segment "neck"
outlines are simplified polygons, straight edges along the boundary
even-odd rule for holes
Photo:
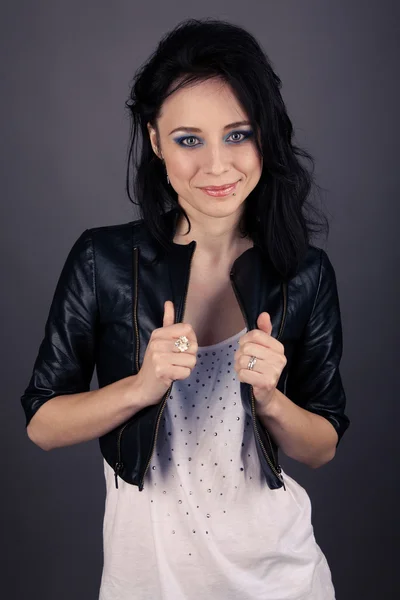
[[[202,214],[192,213],[185,208],[191,224],[191,228],[190,232],[186,234],[188,227],[187,220],[183,217],[179,218],[177,224],[173,242],[177,244],[185,245],[195,240],[197,244],[196,249],[196,258],[216,266],[230,263],[245,250],[254,245],[252,241],[249,237],[242,238],[239,229],[239,221],[236,213],[225,217],[219,218]]]

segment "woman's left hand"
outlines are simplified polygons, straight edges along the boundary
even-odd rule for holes
[[[271,336],[272,328],[269,312],[262,312],[257,319],[257,326],[260,328],[249,331],[240,338],[239,343],[239,347],[235,353],[234,367],[241,382],[247,383],[252,385],[255,399],[258,405],[258,414],[264,414],[271,401],[282,372],[287,362],[284,352],[284,348],[283,344]],[[252,356],[256,357],[256,361],[252,369],[248,369],[248,364]]]

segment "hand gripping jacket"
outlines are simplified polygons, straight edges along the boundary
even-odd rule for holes
[[[146,348],[153,330],[162,326],[165,300],[172,300],[175,307],[175,323],[183,320],[192,259],[196,246],[195,240],[186,245],[173,244],[172,252],[164,252],[157,263],[151,264],[158,248],[141,219],[123,224],[86,229],[72,246],[62,270],[55,290],[41,343],[28,386],[21,398],[27,426],[35,413],[45,402],[56,396],[89,391],[95,365],[100,388],[137,373],[141,368]],[[287,362],[276,387],[298,406],[327,418],[338,434],[338,444],[350,422],[344,412],[346,400],[339,369],[342,352],[342,328],[335,273],[325,250],[310,245],[305,259],[294,277],[287,283],[281,282],[275,271],[265,262],[257,245],[241,254],[233,263],[230,274],[231,282],[248,329],[255,329],[258,315],[265,310],[271,315],[272,335],[284,345]],[[102,455],[115,472],[115,483],[118,488],[118,477],[142,490],[153,452],[163,411],[171,390],[172,384],[158,404],[146,407],[111,431],[99,438]],[[255,402],[251,384],[240,382],[241,401],[245,411],[251,417],[259,460],[268,485],[272,490],[285,486],[278,458],[278,446],[255,412]],[[173,240],[178,214],[172,210],[164,215],[165,227]]]

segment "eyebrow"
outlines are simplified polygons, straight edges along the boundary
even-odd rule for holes
[[[198,132],[201,133],[201,129],[193,127],[182,126],[172,130],[168,135],[170,135],[175,132],[178,131],[194,132]],[[244,125],[250,125],[250,121],[239,121],[237,122],[231,123],[225,126],[224,130]]]

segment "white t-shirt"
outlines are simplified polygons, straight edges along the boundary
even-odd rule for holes
[[[257,454],[251,420],[245,413],[241,402],[240,387],[233,365],[239,339],[246,329],[217,344],[198,349],[196,366],[188,378],[174,383],[161,420],[155,449],[142,491],[119,478],[117,490],[113,470],[104,459],[106,497],[103,529],[104,561],[99,600],[283,600],[335,600],[330,570],[325,557],[315,540],[311,518],[310,498],[304,488],[283,471],[286,489],[271,490],[266,483]]]

